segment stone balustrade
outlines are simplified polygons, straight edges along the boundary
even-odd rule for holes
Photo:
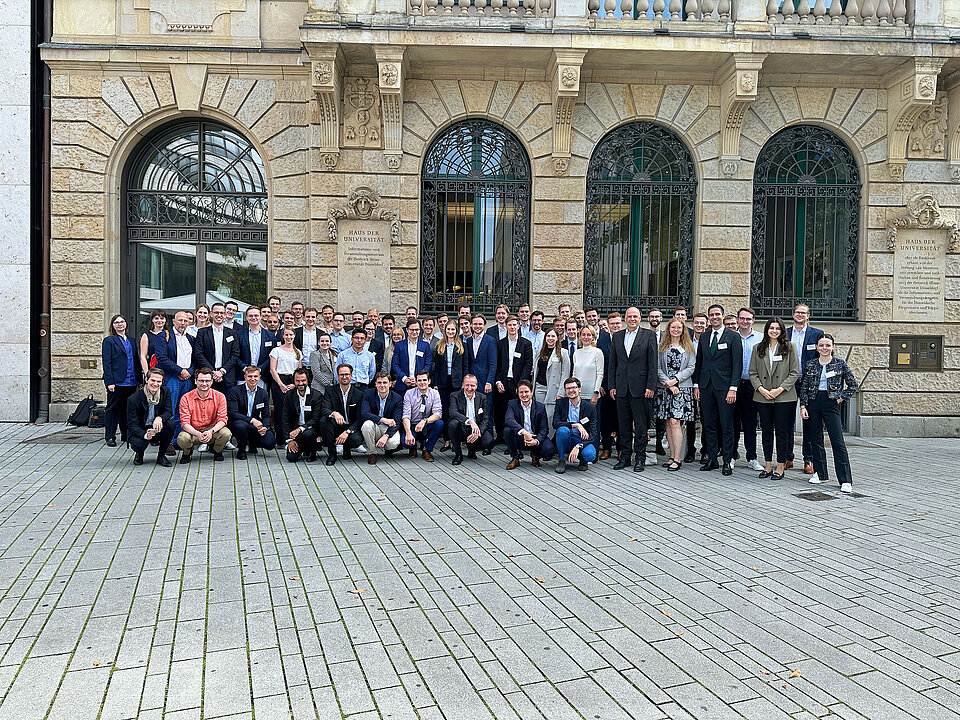
[[[907,0],[847,0],[846,6],[842,7],[840,0],[832,0],[828,7],[825,0],[775,0],[768,0],[766,13],[769,23],[799,24],[869,26],[904,26],[912,23]]]
[[[465,18],[470,17],[541,18],[553,17],[554,11],[553,0],[408,0],[409,14],[430,17],[444,16]]]
[[[730,22],[733,5],[732,0],[635,0],[601,0],[587,0],[588,17],[609,21],[629,19],[650,20],[669,22],[704,23],[714,23],[725,24]]]

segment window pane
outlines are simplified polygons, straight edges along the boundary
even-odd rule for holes
[[[225,302],[231,298],[239,303],[241,315],[250,304],[259,304],[267,294],[267,255],[265,246],[225,245],[205,245],[206,303]]]
[[[138,263],[138,316],[137,329],[145,327],[150,313],[156,309],[164,310],[170,319],[178,310],[193,309],[196,305],[196,246],[188,244],[163,244],[141,243],[137,247]]]

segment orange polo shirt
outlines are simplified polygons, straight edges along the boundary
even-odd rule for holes
[[[199,395],[198,390],[194,389],[181,397],[179,404],[180,418],[183,425],[188,424],[198,430],[205,430],[212,427],[219,422],[227,423],[227,408],[225,395],[217,390],[211,389],[207,399],[202,399]]]

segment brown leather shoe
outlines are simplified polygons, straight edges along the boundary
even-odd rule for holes
[[[434,460],[433,456],[432,455],[429,451],[425,450],[424,449],[422,453],[422,457],[425,461],[429,462],[433,462]]]
[[[790,469],[794,467],[794,465],[793,461],[786,461],[784,465],[784,469]]]
[[[604,450],[600,453],[599,458],[601,460],[605,460],[610,458],[612,453],[608,450]]]
[[[540,459],[535,455],[534,455],[531,462],[532,466],[532,467],[539,468],[541,465]]]
[[[409,457],[412,458],[416,458],[418,454],[416,449],[416,445],[409,450]]]
[[[812,462],[805,462],[803,470],[804,474],[811,475],[815,473],[815,470]]]
[[[374,453],[372,453],[368,455],[368,459],[367,461],[369,465],[373,465],[377,464],[377,455]]]
[[[510,461],[506,467],[506,470],[513,470],[519,467],[520,463],[519,459],[515,457],[510,460]]]

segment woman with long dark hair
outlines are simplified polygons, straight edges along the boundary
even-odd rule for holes
[[[127,442],[127,401],[142,381],[143,374],[136,356],[134,340],[127,332],[127,323],[124,315],[116,314],[111,320],[109,333],[102,342],[102,358],[103,380],[107,393],[107,400],[105,410],[105,441],[107,446],[116,447],[116,432],[119,425],[121,442]]]
[[[545,333],[543,343],[534,362],[534,396],[537,401],[545,405],[550,432],[553,432],[553,414],[556,401],[561,395],[563,391],[562,383],[570,376],[571,368],[571,361],[568,351],[561,346],[560,337],[554,328],[548,328]]]
[[[755,390],[754,397],[760,420],[765,466],[758,478],[771,477],[776,480],[782,479],[793,443],[793,425],[797,402],[796,383],[799,376],[799,358],[790,340],[786,327],[780,318],[771,318],[765,325],[761,339],[752,352],[748,370],[750,381]],[[774,437],[776,441],[777,465],[773,468]]]

